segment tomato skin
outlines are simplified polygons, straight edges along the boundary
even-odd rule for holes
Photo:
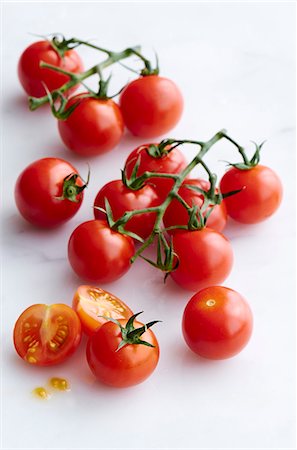
[[[117,320],[122,319],[129,319],[133,314],[132,310],[121,300],[114,295],[100,288],[81,284],[75,292],[72,304],[73,308],[76,312],[80,319],[83,331],[90,336],[101,326],[108,320],[103,317],[110,317]]]
[[[45,366],[54,365],[62,362],[74,353],[80,344],[81,336],[81,326],[79,318],[73,309],[66,305],[62,304],[44,305],[46,304],[35,304],[26,309],[20,316],[15,325],[13,335],[15,349],[21,358],[31,364],[39,366]]]
[[[78,105],[66,120],[58,120],[58,128],[61,138],[68,149],[82,156],[95,156],[109,151],[118,145],[123,134],[124,128],[124,124],[121,112],[119,107],[113,100],[109,99],[88,98],[82,97],[86,94],[79,94],[70,98],[67,104],[68,108],[78,101]]]
[[[75,273],[81,278],[89,281],[106,283],[116,280],[122,276],[130,269],[131,265],[130,260],[134,254],[134,246],[133,239],[110,229],[106,221],[102,220],[91,220],[81,224],[75,229],[70,237],[68,245],[68,259]]]
[[[180,119],[183,109],[183,99],[179,89],[174,82],[166,78],[155,75],[149,75],[137,79],[128,84],[122,92],[120,96],[120,105],[123,115],[125,124],[131,133],[137,136],[148,138],[159,136],[166,133],[176,125]]]
[[[138,190],[132,190],[126,187],[121,180],[114,180],[104,185],[99,191],[94,202],[94,206],[105,208],[105,198],[107,198],[113,213],[113,218],[115,221],[121,217],[125,212],[140,209],[148,208],[157,206],[160,204],[160,200],[153,187],[146,185],[142,188]],[[153,229],[156,218],[156,213],[145,213],[133,216],[125,226],[125,229],[135,233],[144,239],[150,235]],[[106,215],[98,209],[94,209],[94,214],[96,219],[105,219]]]
[[[190,179],[185,181],[184,181],[178,193],[186,202],[190,206],[198,205],[198,207],[201,207],[203,203],[203,195],[184,186],[186,185],[190,185],[198,187],[206,191],[210,188],[210,184],[208,181],[200,179]],[[176,225],[187,225],[189,220],[189,216],[186,209],[177,199],[173,199],[166,210],[163,219],[164,227],[170,227]],[[225,228],[227,221],[227,211],[223,200],[220,204],[215,206],[207,220],[207,227],[220,232]],[[172,234],[177,230],[169,230],[168,233]]]
[[[49,69],[40,67],[40,61],[53,65],[69,72],[80,73],[84,70],[81,58],[75,50],[69,50],[65,52],[64,58],[61,58],[48,41],[38,41],[27,47],[20,57],[18,64],[18,76],[21,84],[25,91],[29,96],[38,97],[46,96],[46,92],[42,82],[46,85],[50,92],[59,88],[64,84],[70,80],[69,76]],[[76,90],[78,86],[77,85],[67,91],[68,95]]]
[[[179,265],[177,269],[171,273],[172,279],[178,284],[185,289],[193,291],[197,291],[208,286],[221,283],[226,279],[230,272],[233,264],[233,253],[231,245],[225,236],[207,227],[200,230],[194,231],[178,231],[173,234],[173,247],[179,258]]]
[[[110,386],[117,387],[129,387],[140,383],[149,377],[156,367],[159,359],[159,347],[158,342],[153,332],[149,328],[141,337],[141,339],[148,342],[154,346],[154,348],[139,344],[128,344],[117,351],[118,346],[122,339],[120,329],[118,325],[111,322],[107,322],[98,329],[90,338],[88,342],[86,356],[90,368],[98,380]],[[139,328],[143,326],[141,322],[134,321],[135,328]],[[119,320],[122,326],[126,325],[127,320]]]
[[[140,164],[137,172],[137,176],[141,176],[145,171],[171,174],[179,174],[187,165],[187,161],[183,153],[177,148],[167,153],[165,153],[159,158],[155,158],[148,153],[147,149],[150,144],[145,144],[134,149],[129,155],[125,163],[125,170],[128,180],[139,157],[140,157]],[[156,178],[152,177],[146,182],[155,187],[157,193],[160,199],[164,200],[173,186],[174,182],[173,180],[166,178]],[[157,143],[152,145],[158,145]]]
[[[234,356],[242,350],[248,342],[252,333],[253,323],[253,318],[251,310],[247,302],[240,294],[233,290],[222,286],[213,286],[204,289],[195,294],[189,301],[184,311],[182,322],[182,330],[185,341],[191,350],[202,357],[212,359],[226,359]]]
[[[80,207],[83,200],[83,191],[77,197],[77,202],[70,201],[69,199],[59,199],[62,195],[64,178],[72,174],[78,174],[77,170],[69,163],[63,159],[55,158],[44,158],[34,162],[27,166],[19,176],[16,183],[15,190],[15,199],[16,205],[21,215],[29,222],[37,227],[48,228],[55,227],[65,222],[75,215]],[[79,178],[77,178],[76,184],[81,187],[84,182]]]
[[[224,193],[244,188],[241,192],[226,198],[225,202],[228,214],[236,221],[247,224],[254,224],[263,221],[272,215],[280,205],[282,197],[282,185],[280,180],[276,173],[266,166],[258,165],[250,169],[243,170],[233,167],[226,172],[222,178],[220,184],[220,190]]]

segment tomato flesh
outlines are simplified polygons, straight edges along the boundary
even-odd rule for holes
[[[79,318],[73,309],[66,305],[62,304],[44,305],[46,304],[35,304],[26,309],[20,316],[17,321],[14,328],[14,342],[15,348],[20,357],[29,363],[40,366],[45,366],[57,364],[62,362],[72,354],[77,348],[81,339],[81,326]]]

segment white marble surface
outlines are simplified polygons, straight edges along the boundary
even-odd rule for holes
[[[21,3],[5,2],[2,7],[2,201],[2,314],[1,337],[2,373],[2,448],[141,449],[294,448],[295,370],[295,71],[295,4],[286,2],[237,4],[233,3],[117,3]],[[242,292],[254,311],[255,327],[250,344],[240,355],[227,361],[213,362],[196,358],[186,347],[181,336],[180,325],[182,310],[191,295],[169,281],[164,287],[159,273],[139,260],[125,277],[104,287],[119,296],[135,310],[144,310],[146,320],[160,319],[164,322],[154,327],[162,349],[158,369],[147,382],[134,388],[121,390],[109,389],[95,382],[84,359],[85,341],[75,356],[62,366],[49,369],[30,368],[17,357],[12,346],[12,326],[22,310],[33,303],[71,302],[73,293],[80,282],[72,273],[66,259],[67,239],[75,226],[92,216],[91,205],[96,192],[105,182],[118,177],[125,158],[141,140],[126,135],[121,145],[109,154],[90,160],[92,176],[83,206],[75,218],[61,228],[50,232],[33,229],[18,216],[13,199],[14,183],[20,171],[33,160],[47,156],[58,156],[70,160],[83,174],[87,170],[85,161],[65,150],[58,137],[55,121],[45,109],[30,113],[16,75],[17,60],[22,50],[35,39],[27,33],[45,34],[58,31],[84,38],[98,37],[98,44],[115,49],[141,43],[151,56],[156,48],[160,58],[162,74],[175,80],[184,93],[185,111],[181,122],[170,135],[179,138],[206,139],[223,127],[243,144],[267,139],[261,161],[276,170],[284,183],[284,198],[280,210],[270,220],[257,226],[238,226],[230,222],[225,234],[231,239],[235,254],[235,266],[225,285]],[[72,392],[56,394],[46,403],[32,397],[31,390],[38,385],[43,385],[51,375],[68,377],[72,386]],[[224,172],[224,161],[235,157],[231,147],[225,142],[210,154],[208,161],[220,175]],[[115,91],[130,75],[115,66],[113,87]],[[87,67],[98,57],[93,51],[81,49]]]

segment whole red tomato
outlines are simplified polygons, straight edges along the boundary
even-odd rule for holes
[[[39,366],[45,366],[57,364],[62,362],[72,354],[77,348],[81,339],[81,323],[75,311],[67,305],[61,304],[45,305],[47,304],[35,304],[26,309],[20,316],[15,324],[13,337],[15,348],[20,357],[31,364]]]
[[[235,220],[242,223],[251,224],[260,222],[271,216],[277,209],[281,203],[282,195],[282,185],[280,179],[273,170],[265,166],[257,165],[257,166],[244,170],[233,167],[226,172],[222,178],[220,184],[221,193],[226,193],[232,191],[242,189],[242,191],[224,199],[228,214]]]
[[[74,73],[79,73],[83,71],[83,64],[79,55],[75,50],[70,50],[66,51],[64,57],[62,58],[53,47],[49,41],[38,41],[27,47],[20,57],[18,64],[18,76],[23,88],[28,95],[35,97],[41,97],[46,95],[46,91],[43,85],[43,83],[47,86],[48,90],[52,91],[59,88],[64,84],[70,80],[69,76],[47,68],[40,67],[40,62],[44,62],[60,68],[66,71]],[[75,90],[77,85],[66,92],[69,94]]]
[[[142,188],[138,190],[132,190],[125,186],[121,180],[114,180],[103,186],[98,193],[95,199],[94,206],[98,207],[105,208],[105,198],[107,199],[111,207],[113,215],[113,219],[116,220],[123,216],[124,213],[129,211],[150,208],[159,205],[160,201],[153,187],[146,185]],[[125,226],[125,229],[134,233],[135,233],[144,239],[150,235],[153,229],[156,218],[156,213],[144,213],[142,214],[136,215],[129,220]],[[94,209],[94,214],[96,219],[105,219],[106,215],[98,209]]]
[[[241,351],[245,346],[249,340],[252,332],[253,320],[251,309],[246,301],[240,294],[233,290],[222,286],[213,286],[204,289],[195,294],[189,301],[184,311],[182,322],[182,329],[184,338],[187,344],[192,351],[203,357],[213,359],[223,359],[232,357]]]
[[[233,264],[233,253],[232,248],[227,238],[215,230],[208,228],[204,228],[194,231],[176,231],[173,236],[173,248],[179,259],[179,265],[171,274],[172,279],[183,288],[194,291],[197,291],[208,286],[221,283],[226,279],[230,272]]]
[[[82,156],[95,156],[109,151],[115,147],[119,142],[123,134],[124,126],[122,115],[119,107],[112,99],[102,99],[91,97],[86,97],[86,94],[79,94],[70,98],[67,104],[66,108],[70,108],[75,103],[79,103],[66,120],[58,120],[58,127],[60,135],[67,148]]]
[[[179,89],[174,82],[166,78],[155,75],[148,75],[137,79],[128,84],[122,92],[120,98],[120,105],[123,115],[125,124],[131,133],[137,136],[148,138],[159,136],[166,133],[176,125],[180,119],[183,109],[183,99]]]
[[[130,178],[136,163],[139,162],[139,166],[137,170],[137,176],[141,176],[145,171],[169,174],[179,174],[187,165],[187,160],[181,151],[177,147],[170,151],[170,148],[165,149],[160,155],[149,153],[149,147],[151,144],[146,144],[138,147],[129,154],[125,163],[125,173],[128,179]],[[152,177],[147,182],[155,187],[160,199],[163,200],[171,189],[174,183],[173,179]],[[152,144],[155,146],[159,144]]]
[[[32,163],[20,174],[17,180],[15,188],[15,201],[19,211],[25,219],[35,226],[48,228],[57,226],[65,222],[75,215],[81,205],[83,198],[83,188],[84,184],[75,168],[65,160],[57,158],[43,158]]]
[[[208,191],[210,187],[210,183],[208,181],[200,179],[190,179],[185,181],[184,181],[178,192],[179,196],[191,207],[196,205],[201,209],[203,202],[203,194],[186,187],[187,185],[197,187],[206,191]],[[187,210],[177,199],[173,199],[167,208],[164,215],[163,220],[164,226],[167,228],[176,225],[187,225],[189,221],[189,216]],[[227,221],[227,213],[224,201],[220,204],[214,206],[207,220],[207,227],[220,232],[224,229]],[[171,234],[175,232],[174,229],[167,232]],[[207,213],[209,210],[209,206],[206,211]]]
[[[133,239],[117,232],[111,229],[106,221],[102,220],[91,220],[81,224],[75,229],[70,237],[68,245],[68,259],[74,271],[80,278],[91,281],[104,283],[111,282],[121,277],[128,271],[131,266],[130,260],[134,254],[134,246]]]
[[[144,329],[144,325],[137,321],[132,322],[134,325],[130,332],[142,331],[141,337],[141,341],[146,341],[143,344],[135,339],[128,331],[127,320],[120,319],[117,323],[109,321],[101,326],[90,338],[87,345],[87,360],[90,367],[97,379],[106,384],[115,387],[129,387],[141,383],[153,372],[157,365],[159,357],[159,347],[158,342],[153,332],[148,328]]]

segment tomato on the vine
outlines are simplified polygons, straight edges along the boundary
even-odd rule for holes
[[[211,359],[222,359],[229,358],[237,354],[245,347],[249,340],[252,332],[253,322],[252,312],[246,300],[237,292],[231,289],[220,286],[212,286],[204,289],[195,294],[189,301],[184,311],[182,322],[182,329],[184,338],[187,344],[192,351],[203,357]]]
[[[203,204],[203,194],[186,187],[191,186],[199,188],[205,191],[208,191],[210,187],[210,183],[208,181],[201,179],[190,179],[185,181],[184,181],[178,192],[179,195],[190,207],[197,206],[201,208]],[[186,208],[175,198],[174,198],[166,209],[163,219],[164,227],[171,227],[177,225],[187,225],[189,221],[189,216]],[[207,227],[220,232],[224,229],[227,221],[227,213],[224,201],[219,204],[214,206],[207,220]],[[170,234],[175,233],[174,229],[167,232]],[[203,214],[205,217],[205,212],[209,212],[209,206]]]
[[[274,171],[267,167],[262,165],[257,165],[247,169],[241,169],[233,167],[226,172],[222,178],[220,184],[220,188],[222,193],[243,189],[238,193],[224,199],[228,214],[235,220],[242,223],[251,224],[260,222],[271,216],[277,209],[281,203],[282,195],[282,185],[280,180]]]
[[[120,96],[120,105],[123,115],[125,124],[131,133],[137,136],[148,138],[159,136],[168,132],[179,122],[183,109],[183,99],[179,89],[174,82],[169,79],[156,75],[147,75],[134,80],[125,87]]]
[[[39,366],[45,366],[57,364],[62,362],[72,354],[77,348],[81,339],[81,323],[75,311],[70,307],[64,304],[55,304],[51,305],[41,304],[35,304],[26,309],[20,316],[15,325],[13,335],[15,348],[20,357],[31,364]]]
[[[81,73],[83,70],[83,64],[80,57],[76,51],[72,49],[66,51],[62,58],[49,41],[38,41],[27,47],[20,57],[18,64],[18,76],[23,88],[28,95],[35,97],[42,97],[46,95],[45,85],[49,91],[52,91],[59,88],[70,79],[68,75],[46,68],[40,67],[40,63],[43,62],[60,68],[68,72],[77,73]],[[78,84],[67,91],[68,96],[72,92],[77,89]]]
[[[143,186],[141,189],[133,190],[125,186],[121,180],[115,180],[106,184],[101,188],[96,197],[94,203],[94,207],[100,207],[105,209],[105,199],[107,199],[110,205],[112,212],[114,221],[118,220],[126,212],[154,207],[160,204],[159,198],[155,190],[152,186],[148,185]],[[156,218],[156,212],[149,213],[137,214],[130,219],[125,226],[125,229],[134,233],[135,233],[144,239],[150,235],[153,229]],[[95,208],[94,209],[94,214],[96,219],[105,219],[106,215],[101,211]]]
[[[131,152],[127,158],[125,164],[125,173],[127,178],[130,178],[136,163],[140,163],[136,174],[139,178],[144,172],[156,172],[168,174],[179,174],[187,165],[187,161],[183,153],[177,148],[170,150],[170,147],[163,150],[161,155],[155,155],[149,151],[149,147],[152,144],[145,144],[138,147]],[[165,198],[171,189],[174,183],[173,179],[165,178],[151,177],[146,183],[154,186],[161,200]],[[159,144],[153,144],[152,145],[156,146]]]
[[[96,330],[106,322],[108,318],[117,319],[128,319],[133,313],[132,311],[124,302],[114,295],[100,288],[86,285],[79,286],[74,295],[72,306],[78,315],[81,322],[83,331],[89,335],[93,334]]]
[[[172,279],[178,284],[185,289],[196,291],[211,285],[218,284],[224,281],[230,273],[233,263],[233,253],[231,245],[227,238],[220,233],[212,229],[206,227],[195,231],[187,231],[179,230],[175,232],[172,239],[174,252],[178,255],[178,259],[179,263],[177,269],[171,272]]]
[[[156,367],[159,359],[159,347],[158,342],[154,334],[150,328],[156,321],[144,325],[140,322],[134,320],[138,313],[127,320],[109,321],[102,325],[89,339],[87,346],[87,360],[90,367],[97,379],[106,384],[115,387],[129,387],[140,383],[150,376]]]
[[[128,271],[131,266],[130,260],[134,255],[134,244],[133,239],[129,237],[111,229],[106,221],[102,220],[90,220],[79,225],[73,232],[70,237],[68,245],[68,259],[74,271],[80,278],[95,282],[111,282],[121,277]]]
[[[58,120],[58,127],[61,138],[68,149],[82,156],[95,156],[109,151],[117,146],[123,134],[124,128],[124,124],[121,112],[119,107],[113,100],[91,97],[84,93],[71,97],[68,101],[66,107],[66,113],[75,103],[77,105],[67,118]]]
[[[83,190],[86,186],[80,178],[76,169],[69,163],[63,159],[55,158],[43,158],[32,163],[20,174],[17,180],[15,188],[15,201],[19,211],[25,219],[35,226],[48,228],[57,226],[65,222],[75,215],[81,205],[83,198]]]

